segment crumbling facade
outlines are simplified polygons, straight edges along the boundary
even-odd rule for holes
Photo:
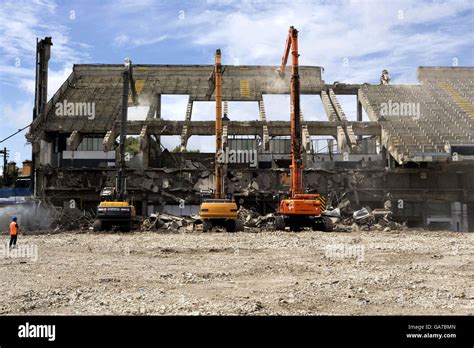
[[[304,179],[307,190],[329,196],[334,205],[344,196],[355,208],[363,206],[381,207],[389,200],[395,216],[414,225],[443,224],[454,230],[463,231],[474,228],[474,68],[418,68],[418,85],[326,84],[322,79],[320,67],[301,66],[301,94],[320,96],[328,121],[303,121],[303,146],[305,150]],[[117,158],[115,143],[118,136],[121,94],[121,65],[75,65],[72,73],[48,102],[44,103],[50,44],[46,43],[38,48],[41,68],[37,80],[37,100],[33,123],[27,136],[33,147],[33,173],[36,196],[47,198],[59,206],[73,198],[81,208],[93,208],[97,205],[101,188],[114,183]],[[160,136],[179,135],[181,150],[185,150],[190,136],[214,135],[214,121],[192,121],[193,102],[214,100],[213,83],[209,79],[213,65],[135,65],[134,70],[140,105],[149,106],[147,118],[137,121],[128,121],[128,135],[138,136],[141,151],[128,161],[128,192],[140,215],[164,210],[179,214],[193,214],[197,212],[201,191],[212,188],[213,153],[171,152],[161,145]],[[289,94],[288,77],[280,80],[273,66],[224,66],[223,100],[257,102],[259,109],[259,120],[239,122],[237,114],[224,121],[224,142],[231,149],[256,150],[257,166],[241,163],[227,164],[226,191],[236,197],[238,203],[265,212],[273,211],[277,206],[280,193],[288,190],[290,153],[287,137],[290,132],[289,121],[267,121],[263,95],[268,94]],[[184,122],[161,119],[161,95],[188,95],[188,103]],[[338,95],[357,95],[357,121],[349,121],[337,99]],[[329,151],[318,152],[313,145],[312,136],[330,136]],[[94,104],[94,116],[87,114],[88,102]],[[72,115],[57,114],[59,104],[64,112],[71,108]],[[362,121],[363,110],[371,121]]]

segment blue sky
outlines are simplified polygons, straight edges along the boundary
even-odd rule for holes
[[[421,66],[474,66],[474,2],[458,0],[446,1],[401,1],[397,0],[377,1],[217,1],[163,1],[141,0],[104,1],[0,0],[0,128],[1,139],[30,122],[34,97],[34,63],[36,37],[52,36],[53,43],[50,69],[49,96],[53,94],[70,73],[74,63],[122,63],[125,57],[131,57],[134,63],[177,64],[212,64],[214,50],[219,47],[223,50],[223,64],[241,64],[277,65],[280,61],[288,26],[293,25],[300,30],[300,64],[323,66],[325,70],[323,77],[327,83],[335,81],[377,83],[382,69],[389,69],[394,84],[416,83],[416,67]],[[289,101],[286,96],[265,98],[268,119],[287,119]],[[20,161],[30,158],[30,149],[23,132],[2,144],[11,150],[11,158]],[[163,102],[163,115],[185,115],[186,97],[166,97]],[[235,119],[257,119],[257,104],[232,103],[229,108]],[[324,119],[318,98],[306,95],[301,102],[306,119]],[[213,105],[202,103],[194,107],[194,119],[213,119]],[[350,118],[354,117],[355,103],[352,97],[341,97],[341,102]],[[212,148],[213,143],[191,138],[190,145],[206,150]]]

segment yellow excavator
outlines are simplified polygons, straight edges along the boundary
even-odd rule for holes
[[[216,142],[215,164],[214,173],[214,190],[210,198],[205,198],[201,197],[200,215],[203,225],[203,232],[209,232],[214,226],[224,227],[227,232],[234,232],[243,230],[243,224],[238,218],[238,209],[237,204],[233,200],[225,198],[224,190],[223,165],[219,155],[222,150],[222,138],[223,134],[222,117],[222,74],[223,70],[221,62],[221,50],[217,49],[215,55],[215,63],[213,75],[210,81],[214,80],[215,84],[216,118],[215,124]]]
[[[126,232],[130,231],[133,222],[136,216],[136,211],[134,206],[127,200],[126,180],[125,147],[127,132],[128,104],[129,92],[131,87],[133,105],[138,105],[138,100],[131,60],[128,57],[125,61],[125,68],[122,74],[123,84],[122,105],[120,125],[120,137],[119,144],[120,162],[117,171],[115,187],[104,187],[101,191],[100,195],[101,201],[97,208],[97,218],[94,222],[93,229],[97,231],[109,230],[113,228],[117,228],[122,231]]]

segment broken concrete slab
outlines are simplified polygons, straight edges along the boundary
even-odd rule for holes
[[[373,216],[370,208],[366,207],[363,208],[354,212],[353,214],[353,218],[355,222],[360,224],[363,223],[367,222],[372,219],[373,219]]]
[[[211,178],[200,178],[193,187],[194,191],[199,192],[208,190],[212,188],[212,181],[209,179]]]

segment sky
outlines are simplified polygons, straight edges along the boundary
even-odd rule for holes
[[[332,0],[320,1],[235,1],[227,0],[187,1],[120,0],[108,1],[0,0],[0,140],[31,123],[34,98],[35,39],[51,35],[53,44],[49,70],[49,98],[53,95],[71,72],[74,63],[109,63],[122,64],[125,57],[131,57],[136,64],[213,64],[215,48],[222,48],[223,64],[242,65],[279,65],[288,29],[291,24],[299,30],[300,65],[324,66],[323,79],[327,82],[378,83],[381,71],[387,68],[392,78],[392,84],[417,84],[416,72],[417,66],[474,66],[474,1],[464,0],[439,1],[363,0],[341,1]],[[269,120],[289,120],[289,96],[265,96],[266,113]],[[18,163],[31,157],[31,146],[25,142],[25,131],[0,144],[10,150],[10,159]],[[162,104],[163,118],[184,119],[187,96],[164,96]],[[257,102],[228,103],[230,119],[252,120],[258,118]],[[302,96],[302,109],[306,120],[325,120],[319,96]],[[193,120],[213,119],[213,103],[194,103]],[[191,137],[188,147],[208,151],[215,145],[212,139]],[[342,95],[339,99],[349,119],[355,119],[355,97]],[[166,145],[172,147],[178,143],[177,138],[162,140]]]

